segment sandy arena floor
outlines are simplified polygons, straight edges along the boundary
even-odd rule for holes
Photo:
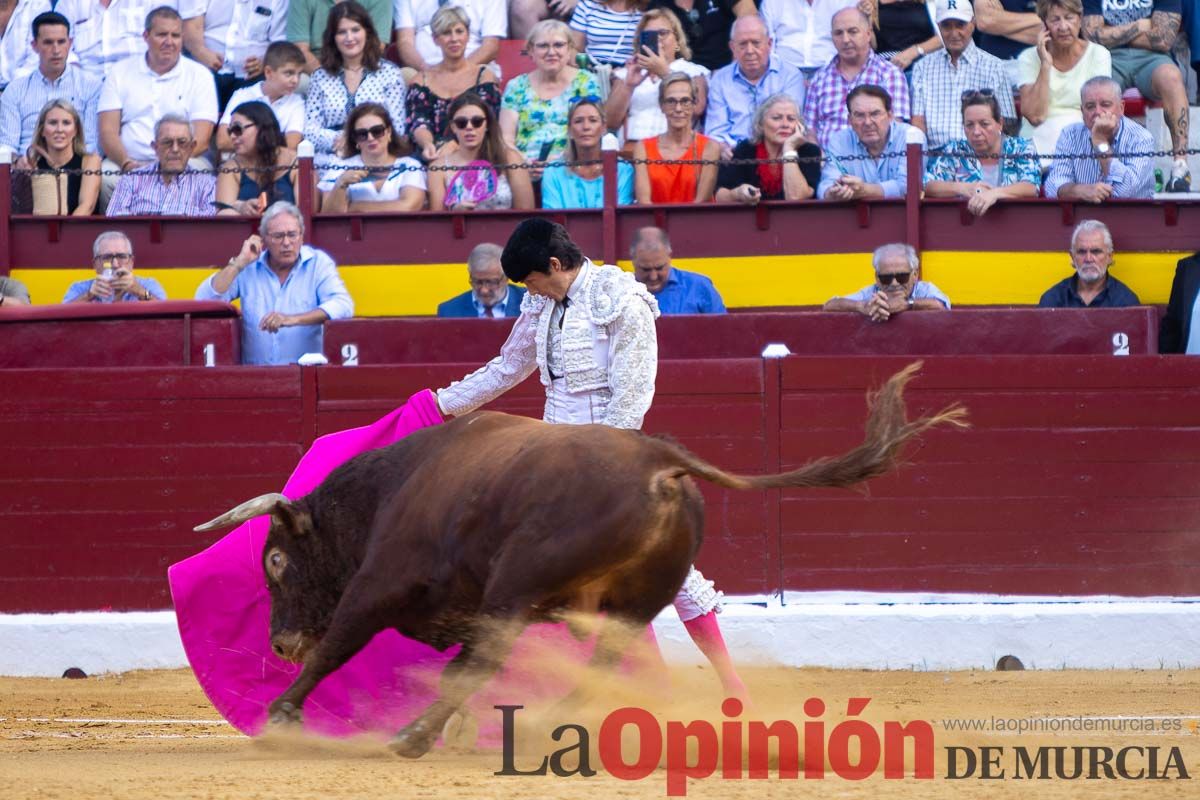
[[[847,780],[828,772],[824,780],[780,780],[774,771],[768,780],[691,780],[686,796],[703,798],[842,797],[969,798],[1196,797],[1200,783],[1200,671],[1056,671],[932,673],[765,669],[746,671],[760,717],[804,723],[803,700],[816,695],[826,701],[825,738],[844,717],[847,697],[872,698],[861,717],[881,731],[885,720],[930,720],[937,748],[934,779],[885,780],[882,768],[862,781]],[[262,798],[269,797],[384,798],[654,798],[667,796],[666,770],[660,768],[641,781],[622,781],[602,771],[594,777],[497,777],[502,755],[496,751],[453,753],[437,750],[418,762],[398,759],[379,741],[329,742],[280,735],[254,741],[241,736],[218,719],[188,670],[128,673],[81,680],[0,678],[0,790],[5,798]],[[1160,771],[1176,746],[1190,780],[1014,780],[1015,748],[1039,746],[1158,747]],[[1157,732],[1100,730],[1059,733],[951,732],[942,727],[945,718],[1076,718],[1156,718]],[[946,746],[1003,746],[1004,780],[947,780]],[[671,719],[691,720],[701,716],[720,721],[713,675],[705,669],[687,668],[675,673],[676,696],[690,699]],[[541,758],[522,752],[516,766],[527,769]],[[1128,763],[1131,772],[1146,766],[1147,756],[1138,754]]]

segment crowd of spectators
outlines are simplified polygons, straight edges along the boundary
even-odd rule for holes
[[[616,196],[620,203],[758,202],[765,199],[840,201],[904,196],[908,189],[906,145],[919,142],[926,151],[921,180],[929,197],[961,198],[977,214],[1008,198],[1043,195],[1095,202],[1191,189],[1186,157],[1189,109],[1181,71],[1170,56],[1183,18],[1177,0],[1118,6],[1095,0],[1025,0],[936,0],[935,7],[907,0],[539,0],[270,1],[253,7],[230,0],[145,0],[90,12],[80,0],[20,0],[2,42],[12,53],[0,62],[0,145],[11,147],[28,178],[18,185],[17,210],[46,214],[261,214],[276,200],[298,202],[303,194],[294,167],[302,140],[312,146],[319,184],[314,211],[331,213],[508,208],[592,208],[604,204],[602,150],[620,149]],[[1150,132],[1123,114],[1123,91],[1132,86],[1163,105],[1175,157],[1169,175],[1155,179]],[[498,59],[502,40],[523,35],[531,70],[505,75]],[[30,47],[18,47],[15,25],[29,30]]]
[[[620,150],[615,194],[619,203],[757,203],[764,200],[844,201],[903,197],[909,191],[907,145],[923,147],[921,182],[925,196],[958,199],[976,216],[1009,199],[1043,196],[1095,203],[1191,189],[1187,161],[1189,107],[1182,71],[1172,57],[1184,21],[1181,0],[1113,3],[1103,0],[937,0],[935,6],[907,0],[269,0],[124,0],[118,9],[82,0],[16,0],[0,46],[0,143],[15,153],[14,209],[40,214],[164,215],[261,217],[263,235],[202,287],[200,294],[256,304],[283,268],[309,272],[333,294],[293,302],[291,314],[263,314],[247,343],[253,358],[273,359],[279,330],[350,312],[352,305],[328,256],[303,244],[299,150],[304,142],[315,152],[314,212],[341,213],[596,208],[605,203],[603,151]],[[949,299],[919,278],[915,252],[895,246],[876,253],[876,285],[829,304],[880,321],[907,308],[949,308]],[[670,241],[645,230],[631,253],[638,276],[664,302],[709,312],[724,308],[712,285],[670,266]],[[1089,228],[1071,244],[1076,275],[1046,294],[1084,305],[1132,295],[1106,273],[1112,238]],[[97,240],[96,266],[112,273],[74,286],[69,301],[154,300],[162,288],[133,277],[132,246],[111,236]],[[506,316],[517,287],[496,286],[488,251],[477,250],[470,265],[472,292],[446,305],[481,316]],[[1123,91],[1131,87],[1162,104],[1171,139],[1172,167],[1156,184],[1153,136],[1124,113]],[[532,69],[502,75],[501,42],[522,38]]]

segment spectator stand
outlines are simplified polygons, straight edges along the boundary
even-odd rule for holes
[[[1100,205],[1038,199],[1002,202],[981,219],[971,216],[960,201],[920,199],[921,151],[909,146],[909,185],[906,199],[841,203],[817,201],[761,203],[757,206],[705,205],[616,206],[616,153],[604,155],[607,193],[603,209],[554,211],[424,212],[405,214],[312,214],[311,158],[301,158],[300,205],[306,212],[307,241],[332,253],[357,303],[359,316],[428,315],[439,303],[465,289],[462,265],[470,248],[483,241],[504,242],[516,222],[534,213],[564,223],[589,256],[617,263],[626,256],[634,230],[654,224],[671,233],[677,265],[712,276],[730,307],[815,305],[863,286],[870,280],[870,251],[886,242],[907,241],[923,253],[924,277],[938,284],[957,305],[1032,304],[1049,285],[1069,274],[1068,244],[1073,225],[1091,217],[1108,224],[1118,247],[1115,273],[1149,304],[1165,304],[1177,258],[1196,249],[1200,204],[1188,198],[1113,201]],[[30,288],[36,303],[56,302],[70,282],[78,278],[96,233],[116,227],[128,232],[134,244],[139,272],[158,278],[171,298],[187,298],[214,267],[225,263],[257,225],[257,220],[232,217],[207,218],[149,217],[120,219],[13,216],[10,207],[11,168],[0,163],[0,275],[11,271]]]

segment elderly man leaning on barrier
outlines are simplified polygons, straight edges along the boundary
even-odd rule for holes
[[[1070,255],[1075,274],[1057,283],[1042,295],[1038,306],[1045,308],[1122,307],[1140,305],[1139,297],[1108,271],[1113,261],[1113,241],[1108,227],[1098,220],[1084,220],[1077,225],[1072,234]]]
[[[846,99],[851,127],[837,132],[830,140],[817,193],[818,199],[852,200],[905,197],[907,193],[907,167],[906,146],[909,141],[924,145],[924,135],[920,130],[895,119],[890,94],[880,86],[865,83],[852,89]]]
[[[510,284],[502,268],[501,261],[502,247],[493,243],[481,243],[472,249],[467,262],[469,281],[472,289],[439,304],[436,316],[443,317],[472,318],[496,318],[515,317],[519,315],[521,303],[526,294],[526,289]]]
[[[261,218],[260,235],[251,235],[229,263],[201,284],[194,295],[197,300],[241,300],[242,321],[242,360],[243,364],[276,365],[293,364],[305,353],[321,353],[323,349],[323,325],[325,321],[353,317],[354,305],[333,260],[327,253],[303,244],[304,226],[301,213],[295,205],[280,201],[269,207]]]
[[[1125,117],[1121,86],[1110,77],[1099,76],[1087,80],[1080,89],[1083,121],[1066,126],[1058,138],[1054,161],[1045,182],[1045,195],[1050,198],[1100,203],[1111,198],[1152,198],[1154,189],[1153,159],[1150,153],[1155,149],[1152,135],[1143,127]]]
[[[120,231],[104,231],[94,240],[92,265],[97,277],[71,284],[64,296],[62,303],[80,303],[85,302],[104,303],[166,300],[166,294],[162,286],[154,278],[134,276],[134,248],[128,237]]]
[[[198,172],[189,168],[189,154],[194,143],[193,128],[185,117],[169,114],[159,120],[154,128],[153,149],[156,161],[123,174],[118,178],[106,211],[108,217],[136,215],[173,215],[193,217],[213,216],[217,212],[213,203],[216,181],[214,175],[208,172]]]
[[[724,313],[726,308],[712,281],[706,276],[676,268],[671,262],[672,251],[669,238],[664,230],[651,226],[639,229],[634,234],[631,253],[635,279],[644,285],[657,301],[661,314],[687,314]]]
[[[950,310],[950,299],[933,284],[919,279],[919,260],[914,247],[903,243],[885,244],[874,251],[873,259],[876,281],[855,294],[831,299],[824,304],[823,311],[858,312],[875,322],[884,322],[906,311],[935,311]]]

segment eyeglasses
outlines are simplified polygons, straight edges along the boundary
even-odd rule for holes
[[[193,143],[193,139],[189,138],[177,138],[173,139],[159,139],[157,142],[158,147],[168,151],[176,149],[181,150],[186,150],[190,149]]]
[[[94,257],[94,261],[101,263],[106,261],[119,262],[127,262],[133,259],[133,254],[126,252],[117,252],[119,253],[102,254],[98,256]]]
[[[287,241],[292,241],[299,240],[302,235],[300,231],[288,231],[268,234],[264,237],[271,241],[279,243]]]
[[[498,289],[507,283],[507,279],[481,279],[471,278],[470,283],[473,287]]]
[[[378,139],[382,138],[387,130],[387,126],[383,124],[379,124],[366,128],[357,128],[353,130],[354,138],[359,142],[364,142],[370,139]]]
[[[474,129],[482,128],[486,121],[486,117],[482,116],[475,116],[471,117],[455,117],[452,121],[455,127],[459,130],[466,130],[468,126]]]
[[[557,41],[555,42],[541,42],[533,44],[533,49],[540,53],[545,53],[552,50],[556,52],[566,51],[568,43],[564,41]]]
[[[673,98],[669,97],[662,100],[662,105],[666,107],[676,107],[680,108],[692,106],[694,102],[693,98],[687,97]]]
[[[228,126],[228,132],[230,136],[240,137],[248,128],[256,127],[256,123],[250,122],[244,123],[246,124],[233,123]]]
[[[892,285],[893,281],[902,286],[907,285],[912,274],[911,272],[895,273],[877,274],[877,280],[881,286],[887,286]]]

